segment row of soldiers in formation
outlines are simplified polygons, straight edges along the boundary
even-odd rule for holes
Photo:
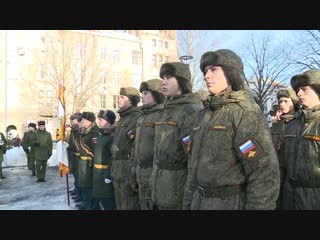
[[[129,87],[120,89],[119,110],[120,119],[116,124],[114,113],[109,110],[101,110],[98,115],[99,128],[95,122],[95,115],[91,112],[76,113],[70,117],[72,128],[69,144],[70,165],[75,178],[75,187],[72,193],[74,199],[79,202],[78,209],[161,210],[187,210],[294,209],[320,209],[320,162],[319,158],[320,126],[320,71],[315,69],[291,77],[291,85],[299,101],[300,108],[295,113],[291,106],[286,113],[285,106],[296,102],[289,90],[278,94],[279,104],[282,109],[281,119],[273,125],[271,131],[266,120],[245,81],[242,59],[232,51],[224,49],[204,53],[201,57],[200,66],[209,95],[202,110],[199,105],[199,95],[192,92],[190,66],[179,62],[165,63],[160,68],[160,79],[154,79],[141,83],[140,90],[143,107],[137,107],[140,97],[139,90]]]
[[[98,205],[91,200],[100,200],[94,192],[97,185],[95,176],[99,173],[101,188],[109,189],[108,194],[100,197],[110,204],[99,203],[105,209],[134,210],[169,210],[190,209],[194,210],[263,209],[320,209],[320,195],[318,186],[320,182],[319,150],[320,82],[320,71],[313,69],[292,77],[291,85],[299,99],[300,109],[293,114],[284,110],[284,103],[295,102],[288,89],[277,94],[283,113],[278,127],[274,124],[271,131],[266,120],[245,81],[242,61],[238,55],[226,49],[203,53],[200,64],[209,95],[202,110],[199,105],[199,96],[192,92],[189,65],[178,62],[166,63],[160,67],[160,79],[154,79],[141,83],[140,90],[143,107],[137,107],[140,97],[139,91],[134,88],[124,88],[120,90],[119,109],[120,119],[111,130],[107,111],[101,111],[98,116],[99,120],[104,119],[109,124],[105,133],[111,139],[100,145],[96,154],[93,143],[97,142],[96,149],[102,136],[96,128],[93,113],[84,112],[79,119],[82,133],[71,141],[79,143],[79,148],[75,147],[70,149],[75,157],[74,165],[78,165],[75,172],[76,187],[72,194],[77,201],[83,201],[77,206],[81,209],[93,209]],[[83,119],[89,121],[86,126],[82,123]],[[76,136],[75,127],[71,134]],[[81,179],[86,176],[86,184]],[[93,154],[89,155],[88,146]],[[111,207],[112,198],[115,203]]]

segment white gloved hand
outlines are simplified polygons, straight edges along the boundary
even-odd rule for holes
[[[106,184],[112,183],[111,182],[111,180],[107,178],[104,179],[106,180],[104,180]]]
[[[31,146],[28,147],[30,153],[31,150]]]

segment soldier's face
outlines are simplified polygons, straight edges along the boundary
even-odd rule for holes
[[[39,130],[43,131],[45,129],[45,125],[39,125]]]
[[[105,119],[98,117],[98,124],[100,128],[102,128],[106,125],[107,121]]]
[[[220,93],[227,88],[230,84],[226,77],[222,68],[223,67],[210,65],[205,68],[204,79],[206,83],[207,88],[210,93],[215,95]]]
[[[309,86],[301,86],[303,87],[299,87],[297,91],[297,96],[299,100],[299,102],[303,105],[304,109],[312,108],[313,107],[319,105],[320,103],[319,95]]]
[[[282,113],[286,114],[293,111],[294,109],[294,105],[291,98],[283,97],[282,96],[279,100],[280,109]]]
[[[156,101],[155,101],[153,96],[151,92],[149,91],[142,91],[141,97],[142,103],[145,106],[152,105],[156,104]]]
[[[92,122],[84,118],[83,117],[80,123],[80,127],[86,128],[90,126]]]
[[[30,132],[34,132],[36,130],[32,127],[28,127],[28,129]]]
[[[130,100],[127,96],[121,95],[120,95],[118,104],[120,109],[125,108],[131,105],[131,101]]]
[[[178,96],[182,94],[182,93],[177,80],[175,77],[169,76],[164,76],[162,79],[162,87],[164,96]]]

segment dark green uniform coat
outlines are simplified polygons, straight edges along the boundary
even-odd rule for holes
[[[2,178],[2,165],[4,157],[3,156],[6,152],[7,141],[6,140],[5,136],[0,132],[1,139],[0,141],[3,141],[0,144],[0,178]]]
[[[143,115],[138,119],[136,127],[136,136],[135,143],[134,162],[135,162],[134,166],[136,170],[136,174],[137,182],[139,186],[139,198],[142,211],[150,209],[149,203],[151,200],[151,195],[150,178],[152,170],[154,154],[154,141],[155,127],[155,123],[160,121],[160,110],[163,110],[163,104],[159,105],[154,105],[150,107],[142,107]]]
[[[31,141],[33,134],[35,134],[36,133],[32,131],[28,131],[26,132],[25,132],[23,137],[22,144],[23,150],[27,153],[27,157],[28,161],[27,162],[28,168],[30,171],[31,169],[34,174],[35,172],[35,165],[34,152],[34,148],[31,147]],[[29,152],[29,147],[31,148]]]
[[[136,128],[136,124],[137,120],[141,115],[142,113],[140,108],[131,106],[131,107],[124,109],[118,111],[120,118],[117,124],[113,141],[112,150],[113,159],[112,162],[111,174],[114,188],[115,192],[116,206],[118,210],[132,210],[140,208],[138,197],[138,192],[134,191],[131,187],[130,182],[130,174],[129,161],[130,155],[132,151]]]
[[[97,141],[101,134],[100,135],[100,130],[96,123],[92,123],[88,128],[84,130],[84,132],[80,135],[79,144],[80,150],[79,148],[80,158],[78,168],[78,187],[83,188],[92,188],[93,166],[94,162],[93,157],[94,159],[94,154],[95,148]]]
[[[187,172],[188,156],[181,140],[189,135],[190,135],[195,118],[200,109],[199,102],[199,97],[193,93],[190,93],[168,99],[164,102],[164,110],[161,114],[161,120],[157,122],[155,127],[154,154],[154,164],[151,177],[151,194],[153,202],[158,209],[182,209],[183,190],[187,177]]]
[[[113,140],[113,136],[112,129],[103,129],[103,133],[99,138],[95,147],[94,156],[93,179],[93,190],[92,194],[93,198],[97,199],[110,198],[114,198],[114,191],[112,183],[108,184],[105,183],[105,178],[111,179],[111,163],[112,157],[111,148]]]
[[[303,110],[298,117],[287,124],[284,130],[281,141],[282,142],[281,149],[284,153],[285,180],[283,188],[283,196],[281,208],[287,210],[320,210],[320,172],[319,168],[320,162],[319,158],[320,146],[320,107],[319,105],[309,110]]]
[[[37,179],[40,180],[45,178],[46,172],[47,160],[51,157],[52,153],[53,142],[52,141],[51,133],[47,132],[46,130],[42,131],[41,130],[37,130],[32,136],[31,141],[31,149],[34,149],[34,156],[36,163],[36,171]]]
[[[246,90],[239,90],[217,96],[211,96],[209,107],[204,109],[199,113],[198,118],[193,128],[190,147],[191,149],[191,158],[189,164],[189,168],[188,179],[185,188],[183,204],[183,209],[202,210],[216,210],[265,209],[275,209],[277,203],[275,203],[279,193],[279,168],[278,161],[274,147],[272,143],[270,131],[266,120],[251,94]]]

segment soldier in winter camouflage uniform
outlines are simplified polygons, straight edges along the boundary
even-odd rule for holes
[[[143,105],[142,108],[143,114],[137,121],[135,145],[134,160],[132,167],[132,174],[138,185],[139,191],[139,198],[142,211],[143,210],[151,210],[152,206],[151,195],[150,178],[152,170],[154,153],[154,143],[155,123],[160,121],[160,112],[163,108],[163,104],[164,97],[162,91],[161,79],[153,79],[145,82],[142,82],[139,89],[142,94],[142,101]]]
[[[287,124],[282,135],[280,149],[284,150],[284,165],[285,171],[282,202],[281,203],[281,209],[290,210],[311,210],[315,209],[320,210],[320,175],[319,164],[320,120],[320,70],[314,69],[294,76],[291,80],[291,85],[297,94],[299,101],[304,109],[298,113],[298,116]]]
[[[111,175],[115,192],[116,206],[117,210],[135,210],[140,209],[140,207],[137,188],[133,189],[132,187],[130,175],[131,175],[129,160],[133,151],[133,147],[136,131],[136,124],[137,120],[141,115],[142,113],[140,109],[137,105],[140,100],[140,95],[138,90],[131,87],[120,89],[119,107],[118,111],[120,118],[117,124],[112,146],[112,151],[113,157],[112,162]]]
[[[279,193],[279,171],[278,160],[272,142],[269,128],[266,119],[248,89],[244,87],[245,79],[242,61],[233,51],[223,49],[212,52],[207,52],[201,56],[200,68],[204,75],[207,87],[210,93],[208,107],[200,111],[192,132],[188,148],[191,153],[188,176],[184,194],[183,209],[202,210],[257,209],[275,209],[275,202]]]
[[[173,209],[177,210],[182,208],[183,191],[187,176],[187,171],[188,157],[185,146],[188,141],[196,115],[200,111],[199,101],[200,103],[199,95],[192,93],[192,88],[190,79],[191,77],[189,65],[177,61],[172,63],[166,63],[161,66],[160,72],[160,76],[162,80],[162,87],[163,93],[166,97],[164,104],[164,110],[161,116],[161,120],[155,123],[154,156],[154,163],[151,178],[151,195],[153,203],[156,209]]]
[[[277,97],[281,113],[280,118],[276,123],[274,123],[271,130],[273,143],[276,149],[277,154],[279,162],[280,172],[280,192],[279,197],[277,201],[277,208],[281,207],[280,206],[282,195],[282,189],[284,181],[284,178],[282,178],[286,175],[283,173],[285,170],[283,164],[284,166],[283,159],[283,154],[278,147],[280,136],[283,132],[285,127],[290,121],[294,119],[295,115],[295,112],[299,110],[299,106],[296,94],[292,88],[288,89],[281,90],[277,93]]]

